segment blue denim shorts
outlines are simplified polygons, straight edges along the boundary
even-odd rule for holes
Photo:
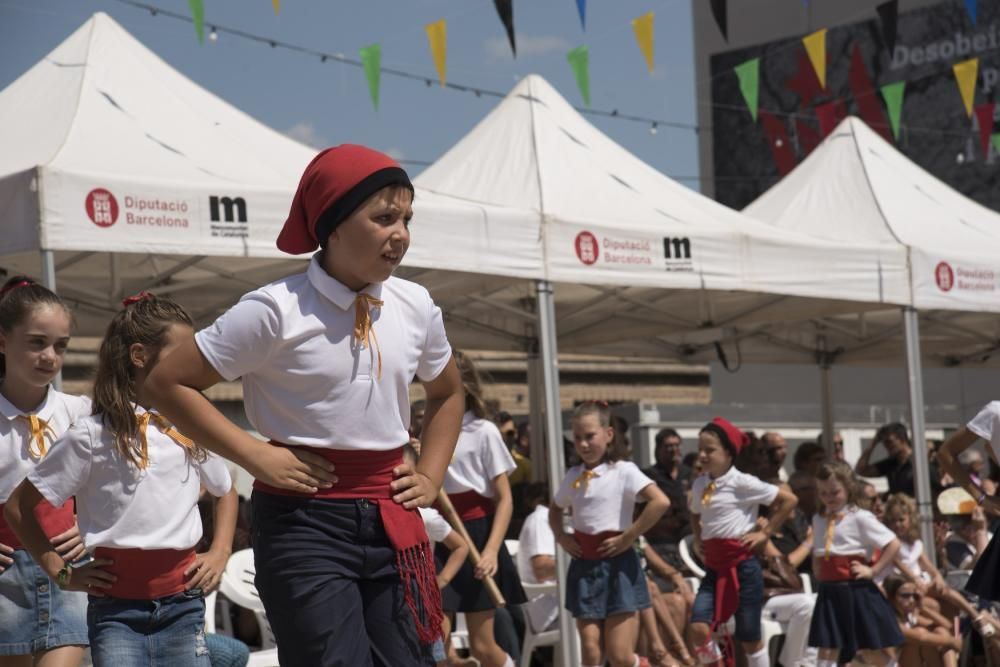
[[[604,619],[616,614],[634,612],[652,606],[644,573],[638,555],[631,547],[623,553],[610,559],[596,560],[572,559],[567,576],[566,607],[575,618],[586,619]]]
[[[737,569],[740,586],[738,607],[734,614],[735,626],[734,638],[741,642],[755,642],[761,640],[761,616],[763,604],[763,588],[762,569],[759,561],[755,558],[750,558],[738,564]],[[696,595],[692,611],[691,622],[705,623],[711,625],[715,606],[715,590],[716,574],[710,569],[703,579]]]
[[[0,655],[26,655],[68,645],[88,645],[88,639],[86,615],[87,597],[84,593],[62,591],[35,562],[26,550],[16,550],[12,556],[14,563],[0,574]]]
[[[153,600],[129,600],[117,598],[90,596],[87,613],[92,657],[95,667],[123,667],[127,665],[169,665],[173,667],[210,667],[211,663],[205,633],[205,604],[200,588]]]

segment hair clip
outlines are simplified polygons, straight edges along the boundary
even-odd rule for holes
[[[150,300],[154,298],[153,294],[147,291],[142,291],[137,294],[125,298],[122,302],[123,307],[127,307],[138,302],[146,300]]]
[[[34,284],[31,280],[22,280],[7,287],[0,290],[0,296],[3,296],[15,289],[20,287],[27,286]]]

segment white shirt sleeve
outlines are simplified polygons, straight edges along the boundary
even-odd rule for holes
[[[490,481],[502,474],[507,474],[516,469],[516,465],[511,454],[507,448],[497,427],[491,422],[484,422],[480,432],[480,437],[484,440],[483,447],[483,458],[484,468]]]
[[[647,486],[654,482],[647,476],[631,461],[624,461],[617,465],[625,464],[625,479],[624,494],[628,497],[638,497],[640,492]]]
[[[692,484],[691,494],[690,511],[692,514],[699,515],[702,513],[703,505],[702,499],[704,491],[708,483],[708,478],[705,473],[696,478]]]
[[[896,535],[886,526],[880,522],[872,513],[866,510],[858,510],[857,522],[858,532],[862,541],[867,548],[874,549],[882,549],[891,542],[896,539]]]
[[[995,457],[1000,458],[1000,401],[993,401],[988,404],[967,424],[967,428],[981,438],[989,442]]]
[[[745,474],[740,477],[741,481],[740,483],[739,496],[744,499],[757,505],[769,505],[773,502],[777,495],[779,490],[777,486],[763,481],[753,475]]]
[[[451,527],[438,511],[432,508],[419,508],[419,512],[423,521],[430,540],[438,543],[443,542],[452,531]]]
[[[90,476],[92,457],[92,435],[88,423],[84,421],[73,425],[53,445],[48,453],[34,468],[27,477],[47,501],[54,506],[60,506],[86,485]]]
[[[208,452],[208,458],[204,462],[199,464],[201,482],[209,493],[216,497],[221,497],[227,493],[232,487],[232,480],[227,463],[223,458],[211,452]]]
[[[427,382],[436,379],[444,369],[452,356],[452,349],[445,331],[441,309],[428,296],[429,306],[431,311],[428,318],[426,335],[417,366],[416,375],[419,380]]]
[[[280,318],[277,307],[269,297],[259,292],[253,292],[246,295],[234,306],[220,317],[210,326],[198,332],[195,336],[196,343],[203,356],[224,379],[232,381],[259,368],[266,362],[280,334]]]
[[[571,490],[573,482],[581,472],[581,466],[574,466],[567,471],[567,476],[565,477],[553,499],[557,506],[564,509],[569,507],[572,502]]]

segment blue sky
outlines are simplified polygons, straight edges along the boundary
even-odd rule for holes
[[[518,58],[513,58],[491,0],[285,0],[277,17],[269,0],[204,0],[206,25],[214,23],[314,49],[357,57],[359,48],[375,42],[382,44],[382,65],[425,74],[437,81],[423,25],[442,18],[448,21],[448,81],[506,92],[527,73],[541,74],[575,105],[583,104],[565,53],[583,43],[589,47],[592,107],[693,124],[695,117],[691,0],[590,0],[586,32],[581,29],[575,0],[514,0],[514,18],[519,46]],[[199,46],[192,25],[110,0],[0,0],[0,89],[8,85],[99,10],[107,13],[178,71],[270,126],[316,146],[347,142],[366,143],[407,160],[432,161],[439,157],[498,102],[494,99],[382,75],[380,110],[373,111],[362,70],[225,35]],[[591,118],[602,131],[660,171],[672,176],[689,177],[698,174],[695,131],[660,127],[654,136],[649,126],[620,120]],[[655,13],[655,72],[648,73],[629,21],[649,10]],[[188,14],[187,0],[150,0],[150,4]],[[697,189],[699,182],[684,177],[683,183]]]

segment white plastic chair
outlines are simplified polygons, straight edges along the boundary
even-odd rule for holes
[[[214,634],[216,631],[216,611],[217,591],[213,591],[204,597],[205,607],[205,630],[206,634]]]
[[[679,554],[684,564],[692,573],[700,579],[705,576],[705,571],[696,561],[693,554],[693,535],[689,534],[682,538],[678,545]]]
[[[223,573],[218,591],[234,604],[251,610],[256,617],[260,631],[261,643],[261,650],[252,652],[247,667],[276,667],[278,663],[275,639],[254,582],[255,571],[252,549],[245,549],[232,554]]]
[[[504,545],[505,545],[512,558],[515,559],[515,566],[517,554],[519,550],[519,540],[515,539],[508,539],[504,541]]]
[[[551,629],[534,627],[531,614],[525,613],[525,633],[522,645],[520,667],[530,667],[532,655],[535,649],[545,646],[557,646],[557,651],[560,644],[560,631],[558,625]],[[543,595],[557,596],[557,586],[555,582],[533,584],[522,581],[522,586],[529,601]],[[557,659],[556,664],[560,664]]]

